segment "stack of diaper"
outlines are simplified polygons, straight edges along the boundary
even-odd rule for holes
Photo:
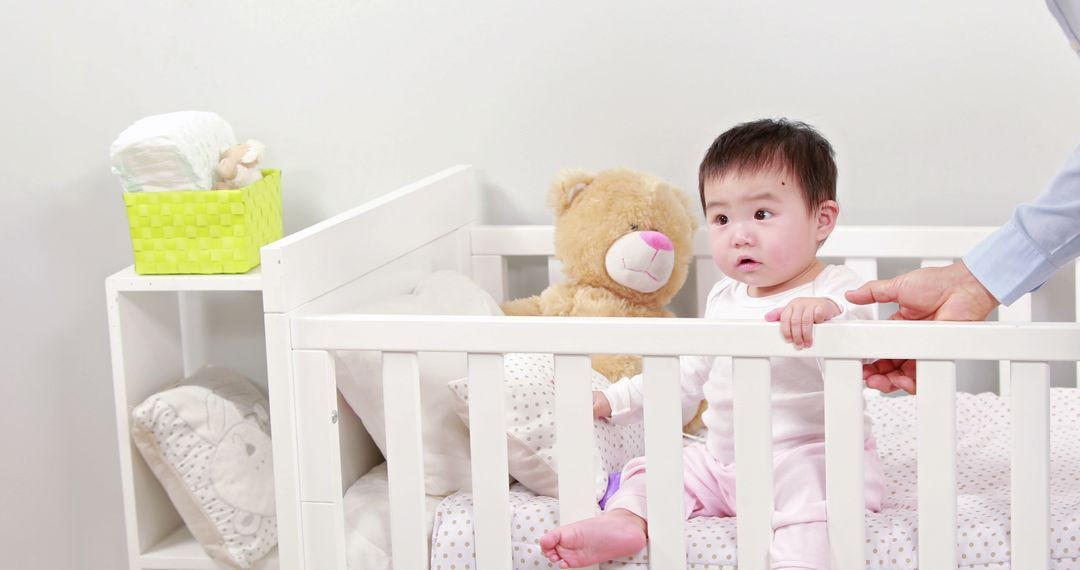
[[[259,248],[282,236],[280,170],[259,167],[264,149],[262,143],[251,139],[238,144],[231,126],[219,115],[209,112],[185,111],[152,116],[137,121],[121,133],[110,148],[112,169],[121,181],[135,260],[135,271],[140,274],[201,274],[244,273],[260,263]]]
[[[178,190],[211,189],[214,184],[214,173],[223,151],[238,143],[231,125],[218,115],[212,112],[184,111],[151,116],[137,121],[122,132],[110,148],[112,171],[119,176],[125,192],[148,192]]]

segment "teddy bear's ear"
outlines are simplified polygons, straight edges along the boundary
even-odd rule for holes
[[[576,197],[594,180],[595,176],[582,170],[563,170],[556,177],[549,194],[549,206],[554,210],[556,215],[560,215],[568,209]]]

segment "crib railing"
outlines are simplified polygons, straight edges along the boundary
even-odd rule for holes
[[[916,260],[923,267],[934,267],[946,265],[963,256],[996,228],[991,227],[843,226],[837,228],[819,252],[820,257],[838,260],[852,269],[865,280],[878,279],[881,260]],[[554,255],[554,228],[550,226],[477,226],[472,228],[469,239],[472,253],[471,269],[474,279],[497,299],[509,299],[508,260],[515,257],[546,257],[549,284],[563,280],[561,265]],[[711,258],[706,229],[699,229],[694,238],[694,278],[686,284],[697,304],[694,315],[703,316],[704,300],[711,288],[722,275]],[[1029,293],[1007,307],[998,308],[998,320],[1002,322],[1030,322],[1032,318],[1032,301]],[[999,360],[999,394],[1008,396],[1011,366],[1007,360]],[[1080,263],[1074,267],[1077,319],[1080,323]],[[1080,363],[1076,369],[1080,378]]]
[[[511,557],[502,355],[513,351],[556,354],[556,401],[561,525],[595,515],[591,476],[594,459],[588,353],[644,354],[646,455],[650,470],[647,489],[650,518],[649,559],[652,568],[685,568],[678,355],[685,354],[733,356],[734,364],[738,568],[749,570],[767,568],[772,516],[772,465],[768,358],[775,356],[817,357],[825,360],[827,480],[830,543],[837,569],[862,568],[864,561],[862,378],[860,358],[918,358],[918,549],[921,568],[956,568],[955,360],[1012,360],[1012,559],[1014,568],[1046,567],[1049,559],[1049,361],[1080,361],[1080,324],[855,322],[831,323],[816,328],[814,347],[797,352],[781,340],[774,325],[765,323],[709,322],[693,319],[531,318],[333,315],[294,318],[291,333],[297,374],[309,389],[334,390],[333,363],[326,350],[383,350],[393,554],[396,568],[426,568],[429,548],[425,537],[417,351],[468,352],[476,554],[479,569],[509,568]],[[327,469],[324,482],[307,482],[327,491],[317,495],[341,502],[338,469]],[[315,452],[333,467],[333,450],[315,444]],[[306,399],[336,405],[333,395],[307,395]]]

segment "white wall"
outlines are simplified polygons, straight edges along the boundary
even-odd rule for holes
[[[853,224],[999,224],[1017,202],[1035,197],[1080,137],[1080,64],[1041,1],[970,0],[869,3],[856,0],[782,3],[593,1],[589,2],[224,2],[205,0],[74,2],[42,1],[6,5],[0,28],[0,162],[4,170],[0,234],[4,280],[0,309],[9,322],[0,331],[6,375],[0,383],[0,415],[4,420],[0,538],[5,566],[24,568],[117,568],[125,564],[103,291],[104,276],[131,262],[118,184],[107,168],[108,144],[126,125],[147,114],[184,109],[216,110],[232,122],[239,136],[266,141],[271,163],[283,169],[285,228],[290,232],[448,165],[469,162],[483,168],[490,221],[539,224],[551,219],[543,206],[547,182],[560,167],[602,168],[623,165],[654,172],[693,192],[700,155],[715,135],[737,122],[762,116],[788,115],[817,125],[833,142],[839,155],[842,222]],[[1061,287],[1062,304],[1047,305],[1044,318],[1068,319],[1072,301]]]

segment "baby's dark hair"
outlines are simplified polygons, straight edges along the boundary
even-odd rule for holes
[[[834,159],[834,152],[829,142],[811,126],[801,122],[784,119],[763,119],[737,125],[718,136],[707,151],[699,168],[699,191],[703,209],[705,205],[704,188],[705,182],[739,171],[753,173],[774,168],[782,169],[795,178],[803,189],[808,209],[812,210],[823,202],[836,199],[837,168]]]

